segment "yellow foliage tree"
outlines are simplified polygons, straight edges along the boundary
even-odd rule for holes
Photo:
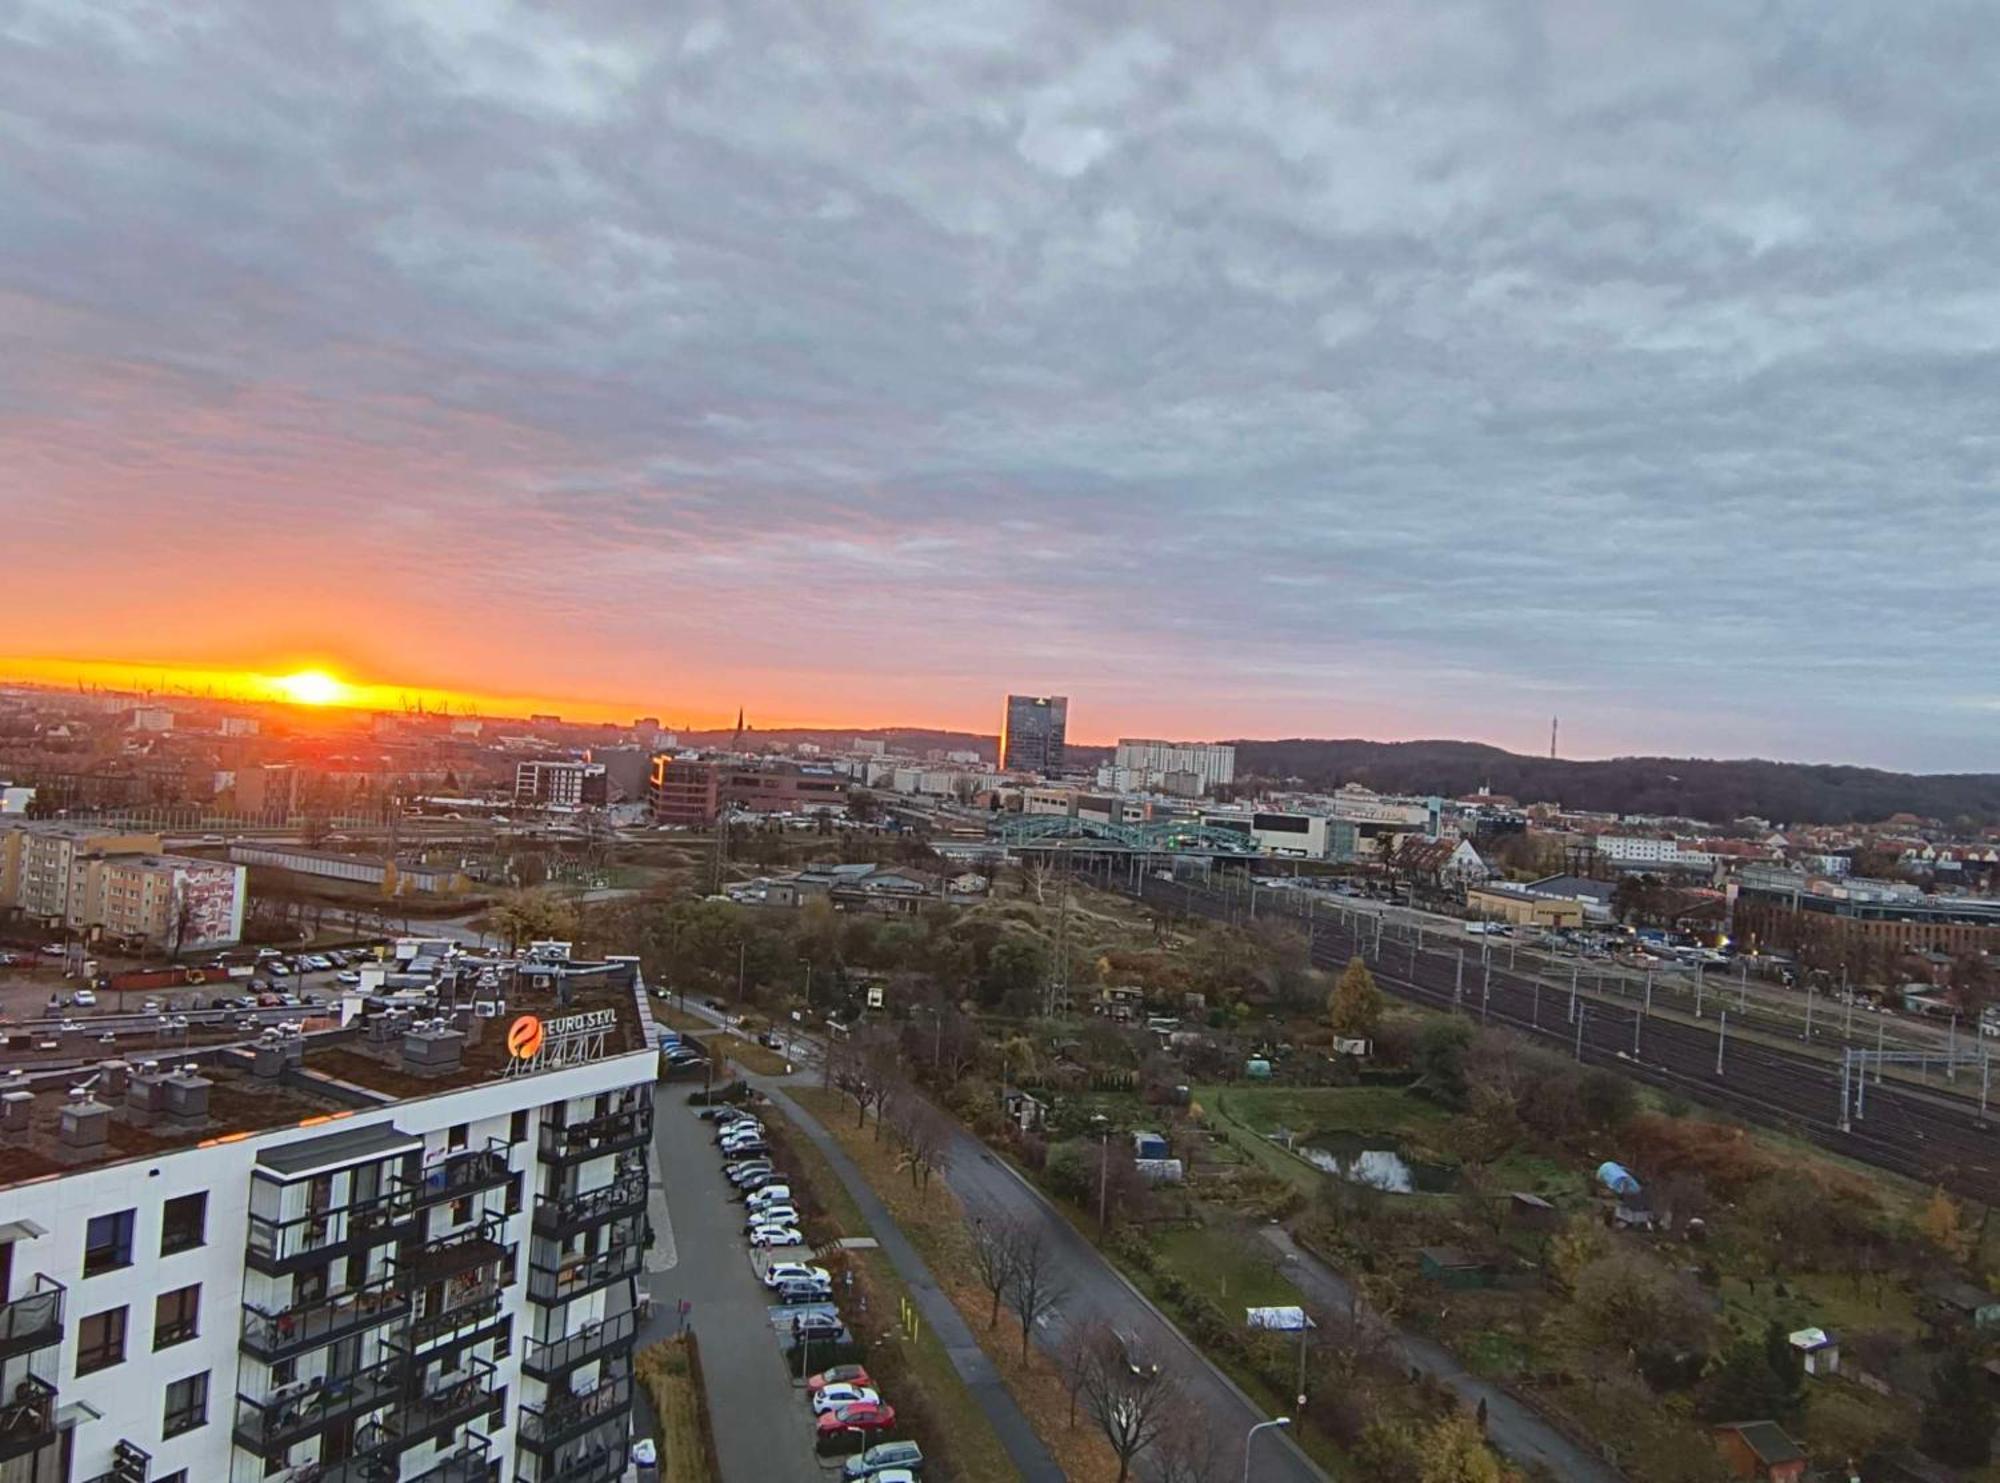
[[[1462,1412],[1455,1412],[1438,1421],[1424,1436],[1420,1449],[1422,1483],[1501,1483],[1504,1476],[1496,1458],[1487,1447],[1476,1424]]]
[[[1964,1227],[1958,1207],[1940,1187],[1935,1190],[1920,1219],[1920,1227],[1925,1237],[1955,1262],[1964,1263],[1971,1255],[1971,1237]]]
[[[1550,1240],[1547,1259],[1550,1275],[1563,1291],[1573,1293],[1584,1270],[1609,1252],[1610,1245],[1602,1226],[1587,1216],[1576,1215]]]
[[[1363,960],[1357,955],[1351,959],[1328,997],[1327,1008],[1334,1035],[1345,1038],[1369,1038],[1376,1029],[1384,1009],[1384,997]]]

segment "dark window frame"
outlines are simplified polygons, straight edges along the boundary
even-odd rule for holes
[[[207,1191],[197,1191],[170,1199],[164,1203],[160,1250],[162,1256],[200,1248],[206,1244]],[[176,1208],[188,1209],[191,1201],[196,1214],[191,1238],[185,1234],[189,1223],[184,1219],[176,1221]]]
[[[201,1284],[195,1283],[161,1293],[155,1298],[155,1312],[153,1346],[155,1352],[199,1338],[199,1319]],[[163,1306],[170,1300],[180,1299],[184,1294],[192,1294],[191,1299],[186,1305],[186,1316],[162,1321]]]
[[[130,1322],[128,1305],[120,1305],[83,1317],[78,1326],[78,1344],[75,1372],[79,1377],[118,1365],[126,1360]],[[116,1316],[115,1331],[108,1323],[106,1339],[101,1345],[89,1346],[85,1341],[86,1328],[99,1320],[109,1320]]]
[[[91,1217],[87,1225],[82,1272],[88,1278],[123,1269],[133,1264],[136,1209],[129,1208]],[[108,1244],[94,1244],[94,1239],[101,1222],[110,1222],[113,1235]]]
[[[164,1438],[177,1437],[207,1424],[211,1385],[209,1370],[170,1383],[166,1388],[162,1432]],[[198,1385],[193,1401],[177,1411],[175,1407],[175,1393],[178,1388]]]

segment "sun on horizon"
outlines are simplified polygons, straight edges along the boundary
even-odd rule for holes
[[[325,706],[338,703],[346,695],[346,687],[338,678],[322,670],[298,671],[278,678],[275,684],[285,700],[295,704],[310,706]]]

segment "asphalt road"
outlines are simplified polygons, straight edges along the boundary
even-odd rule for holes
[[[814,1454],[811,1414],[803,1393],[792,1386],[770,1326],[767,1294],[752,1270],[742,1229],[743,1211],[722,1175],[711,1127],[686,1107],[686,1086],[668,1085],[656,1090],[654,1144],[671,1224],[673,1265],[646,1275],[656,1321],[665,1316],[667,1332],[682,1299],[692,1304],[689,1322],[697,1334],[719,1462],[726,1483],[820,1483],[826,1476]]]
[[[1451,1008],[1531,1034],[1589,1064],[1601,1065],[1812,1141],[1834,1151],[1986,1203],[2000,1198],[2000,1143],[1981,1119],[1976,1101],[1887,1084],[1867,1088],[1865,1116],[1840,1126],[1840,1066],[1761,1043],[1729,1038],[1720,1017],[1699,1024],[1643,1014],[1640,1005],[1580,1001],[1577,1019],[1569,1016],[1569,997],[1534,978],[1468,959],[1461,979],[1456,941],[1448,954],[1427,934],[1424,949],[1400,928],[1386,930],[1380,940],[1352,914],[1321,908],[1315,914],[1311,959],[1319,966],[1335,970],[1357,952],[1366,958],[1380,983],[1389,991],[1436,1008]],[[1217,918],[1229,916],[1231,905],[1219,892],[1147,878],[1140,888],[1141,898],[1178,911]]]
[[[1424,1337],[1391,1328],[1390,1348],[1406,1368],[1413,1366],[1437,1377],[1456,1393],[1469,1411],[1486,1403],[1488,1440],[1512,1461],[1525,1467],[1540,1466],[1565,1483],[1621,1483],[1623,1475],[1576,1445],[1503,1390],[1465,1370],[1450,1350]],[[1301,1290],[1309,1304],[1325,1310],[1371,1314],[1365,1304],[1359,1304],[1351,1285],[1335,1271],[1296,1244],[1284,1228],[1272,1225],[1261,1232],[1263,1239],[1281,1256],[1283,1274]]]

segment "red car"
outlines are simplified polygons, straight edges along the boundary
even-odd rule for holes
[[[885,1403],[873,1403],[847,1406],[819,1417],[816,1424],[817,1434],[822,1440],[848,1433],[868,1434],[885,1432],[895,1428],[896,1414],[893,1407]]]
[[[815,1394],[830,1384],[844,1383],[873,1388],[874,1383],[865,1367],[858,1364],[843,1364],[812,1376],[805,1383],[809,1394]]]

